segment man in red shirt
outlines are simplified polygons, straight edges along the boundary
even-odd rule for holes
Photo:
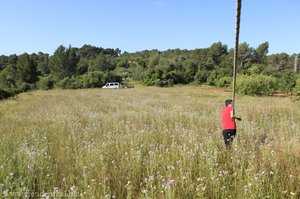
[[[235,119],[240,120],[242,119],[235,117],[234,118],[232,100],[230,99],[226,99],[225,102],[225,106],[222,110],[222,123],[223,135],[226,148],[226,149],[230,149],[231,144],[233,140],[236,135],[236,124]]]

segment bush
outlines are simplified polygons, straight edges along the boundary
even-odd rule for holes
[[[296,95],[300,95],[300,75],[296,80],[296,84],[294,88],[293,89],[293,93]]]
[[[110,71],[105,73],[104,74],[104,82],[120,82],[122,81],[122,77],[116,74],[115,72]]]
[[[225,84],[221,86],[224,87],[225,87],[233,80],[229,80],[232,79],[228,76],[233,75],[229,73],[230,71],[226,69],[222,68],[216,68],[218,69],[209,72],[208,75],[207,80],[207,84],[213,86],[218,86],[218,84]]]
[[[24,82],[22,83],[21,84],[18,88],[18,93],[24,92],[28,91],[32,89],[32,85],[28,83]]]
[[[232,81],[232,77],[224,76],[226,77],[221,77],[220,79],[216,81],[216,86],[221,87],[229,87],[230,86]]]
[[[77,83],[78,79],[77,82],[75,77],[67,77],[57,83],[56,86],[63,89],[76,89],[81,88],[80,85],[80,83]]]
[[[194,77],[194,81],[199,84],[203,84],[203,83],[207,82],[207,77],[208,79],[209,72],[205,70],[199,70]]]
[[[91,71],[93,72],[89,72],[83,75],[78,77],[80,83],[81,88],[95,88],[103,86],[105,83],[105,76],[103,72],[97,71]]]
[[[217,81],[219,77],[218,78],[218,74],[216,70],[209,72],[209,74],[207,80],[207,84],[211,86],[216,86],[216,81]]]
[[[11,97],[11,95],[8,91],[1,89],[0,90],[0,100],[5,99]]]
[[[257,64],[253,64],[252,66],[247,69],[247,74],[252,75],[256,75],[261,73],[266,66],[265,65]]]
[[[260,95],[258,96],[265,95],[272,95],[277,89],[277,83],[275,78],[270,76],[262,75],[254,75],[246,76],[244,75],[237,78],[237,87],[236,85],[237,91],[238,93],[246,95]]]
[[[71,89],[90,88],[96,88],[101,87],[107,82],[117,82],[121,81],[121,77],[112,72],[104,73],[100,71],[92,71],[85,74],[79,76],[67,77],[62,80],[56,84],[57,87],[65,89]]]
[[[170,69],[169,66],[165,66],[161,65],[159,66],[158,66],[154,69],[149,69],[145,74],[145,76],[143,80],[142,81],[143,84],[147,86],[167,87],[173,86],[176,83],[180,83],[180,79],[176,71]]]
[[[283,71],[285,72],[280,72],[280,76],[276,79],[278,79],[278,86],[280,91],[284,92],[291,93],[296,84],[296,73],[295,73],[292,71]]]
[[[52,89],[55,83],[55,82],[52,76],[50,74],[49,76],[39,77],[39,82],[38,80],[37,85],[38,89],[45,90],[47,90]]]

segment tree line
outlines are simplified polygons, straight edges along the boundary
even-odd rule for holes
[[[89,45],[85,45],[80,48],[72,47],[59,46],[52,55],[40,52],[31,54],[25,53],[18,55],[0,56],[0,99],[6,98],[19,93],[35,89],[46,89],[59,88],[66,89],[95,88],[103,86],[106,82],[115,81],[126,83],[127,80],[139,81],[145,85],[150,86],[168,87],[177,84],[204,84],[221,87],[230,87],[232,81],[233,49],[228,49],[228,47],[220,42],[216,42],[207,48],[201,48],[192,50],[180,49],[171,49],[164,51],[160,51],[156,49],[142,51],[131,53],[127,52],[121,53],[120,49],[116,49],[97,47]],[[248,95],[270,95],[277,91],[281,92],[300,93],[300,81],[298,65],[297,54],[290,55],[286,53],[268,55],[269,46],[269,42],[264,42],[256,48],[251,47],[246,43],[241,43],[239,47],[237,75],[237,92]]]

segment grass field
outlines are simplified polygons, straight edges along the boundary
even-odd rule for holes
[[[278,198],[300,198],[300,101],[293,102],[289,97],[257,97],[237,96],[236,109],[237,115],[242,117],[242,121],[238,123],[238,134],[230,151],[225,150],[221,130],[220,112],[225,99],[230,97],[232,93],[212,88],[184,86],[171,88],[138,87],[131,89],[108,90],[104,89],[38,91],[20,94],[15,98],[0,102],[0,197],[15,198],[170,198]]]

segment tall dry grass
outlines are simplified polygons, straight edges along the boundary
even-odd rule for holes
[[[238,134],[231,151],[226,151],[221,132],[220,113],[224,99],[230,97],[230,93],[211,88],[201,87],[182,87],[166,88],[139,87],[132,89],[108,90],[103,89],[39,91],[21,94],[15,98],[0,102],[0,197],[46,198],[176,198],[300,198],[300,122],[299,102],[292,102],[289,98],[267,97],[249,97],[237,96],[236,113],[244,119],[238,123]]]

